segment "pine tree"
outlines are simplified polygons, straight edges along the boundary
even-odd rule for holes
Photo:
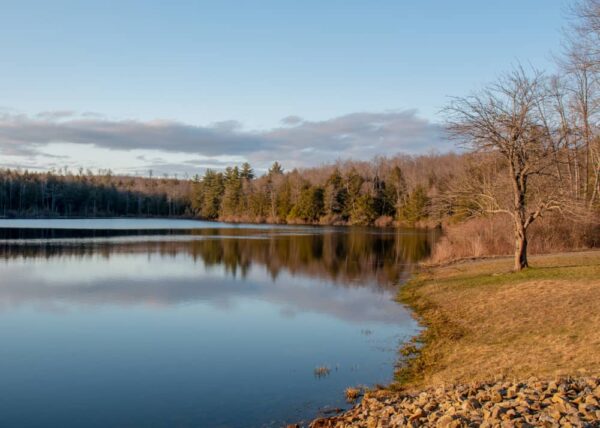
[[[377,217],[377,214],[375,200],[372,196],[367,194],[362,195],[358,196],[355,202],[353,210],[351,212],[350,223],[354,225],[369,225],[373,223]]]
[[[292,196],[292,186],[290,180],[288,176],[284,176],[276,192],[272,195],[274,209],[273,207],[274,216],[278,218],[280,222],[281,221],[285,221],[293,207]]]
[[[253,170],[251,166],[248,162],[244,162],[242,165],[240,173],[240,177],[245,180],[249,181],[255,178],[255,175]]]
[[[279,175],[283,174],[284,171],[281,165],[276,161],[272,164],[272,165],[268,172],[268,175]]]
[[[233,168],[229,167],[225,169],[224,180],[223,195],[220,213],[222,217],[229,217],[238,215],[242,206],[242,181],[239,169],[237,166]]]
[[[400,219],[408,224],[408,225],[413,226],[419,221],[426,219],[428,215],[429,199],[425,190],[422,186],[418,185],[410,194],[406,202],[402,207]]]
[[[346,212],[345,214],[348,218],[352,216],[352,212],[356,208],[356,204],[361,192],[362,186],[364,182],[364,178],[355,170],[357,169],[352,168],[347,175],[345,180],[345,184],[347,193],[348,201],[346,205]]]
[[[335,216],[342,216],[346,210],[347,194],[348,195],[346,188],[344,186],[343,178],[338,168],[336,168],[329,177],[326,184],[324,192],[324,204],[325,214],[333,218]]]
[[[401,213],[402,207],[406,203],[407,193],[407,185],[405,177],[403,172],[400,167],[396,165],[392,170],[391,175],[391,183],[395,192],[395,209],[397,214]]]
[[[207,169],[198,189],[198,198],[197,202],[199,209],[199,213],[202,218],[209,219],[217,219],[219,215],[221,200],[224,189],[223,176],[221,173],[217,173],[210,169]]]
[[[324,204],[323,197],[324,193],[322,187],[305,185],[301,191],[299,198],[297,202],[292,209],[289,215],[290,219],[295,220],[300,220],[306,222],[317,222],[324,212]]]

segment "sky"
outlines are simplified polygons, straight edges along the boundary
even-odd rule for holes
[[[453,150],[443,131],[443,118],[439,112],[452,96],[465,96],[520,63],[552,71],[552,54],[561,51],[562,29],[567,23],[570,0],[420,0],[335,0],[91,1],[53,1],[3,0],[0,18],[0,167],[31,169],[76,168],[107,169],[126,174],[192,174],[248,161],[260,172],[277,159],[286,169],[319,165],[341,159],[357,159]]]

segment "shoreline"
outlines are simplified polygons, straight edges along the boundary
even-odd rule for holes
[[[533,267],[521,273],[510,273],[510,257],[458,261],[434,266],[425,266],[398,290],[398,301],[409,307],[424,330],[401,348],[400,353],[407,357],[396,372],[395,381],[383,389],[368,391],[361,402],[342,414],[314,420],[309,426],[313,428],[423,426],[493,426],[503,424],[511,426],[600,426],[600,332],[599,302],[593,298],[600,290],[600,250],[583,251],[532,256]]]
[[[370,224],[354,224],[347,222],[335,222],[271,221],[267,219],[245,218],[234,218],[230,217],[213,219],[207,219],[197,216],[184,214],[178,216],[174,215],[170,216],[152,215],[114,215],[78,216],[26,215],[0,215],[0,220],[76,220],[85,219],[94,220],[117,219],[155,219],[178,220],[192,220],[210,223],[222,223],[236,225],[244,224],[253,225],[296,226],[329,227],[352,228],[352,227],[385,229],[398,230],[406,230],[441,231],[445,229],[444,225],[438,222],[419,222],[412,225],[395,222],[384,224],[377,224],[374,222]]]

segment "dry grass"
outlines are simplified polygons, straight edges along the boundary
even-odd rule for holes
[[[345,389],[344,394],[345,392],[346,401],[350,403],[354,403],[359,398],[362,393],[362,388],[349,387]]]
[[[314,369],[314,373],[315,377],[320,378],[328,376],[330,374],[331,370],[328,366],[319,366]]]
[[[420,339],[425,343],[407,368],[399,371],[399,380],[415,385],[493,380],[500,377],[508,378],[547,377],[558,375],[600,374],[600,251],[583,252],[532,257],[531,262],[534,267],[520,273],[511,273],[512,259],[503,259],[466,262],[428,269],[406,285],[401,292],[401,299],[413,307],[427,328]]]
[[[514,251],[513,228],[511,221],[507,216],[494,216],[473,218],[460,223],[449,224],[444,229],[444,234],[434,247],[431,256],[431,263],[441,263],[457,259],[499,255],[510,255]],[[529,254],[546,254],[567,251],[580,250],[600,247],[600,217],[587,223],[564,221],[548,216],[534,222],[529,231]]]

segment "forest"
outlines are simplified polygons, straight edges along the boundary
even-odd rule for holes
[[[600,50],[600,12],[594,8],[595,2],[582,2],[567,31],[563,50],[556,60],[556,70],[552,73],[518,65],[487,86],[464,97],[451,99],[444,111],[444,123],[448,137],[457,141],[456,153],[382,156],[369,161],[341,160],[333,164],[309,168],[287,170],[275,160],[267,171],[256,172],[248,162],[220,170],[209,169],[191,179],[118,176],[107,170],[94,173],[81,169],[75,173],[66,169],[41,173],[17,170],[0,170],[0,215],[6,217],[182,216],[233,222],[414,227],[444,227],[446,233],[434,250],[433,260],[509,253],[515,249],[516,269],[527,267],[527,251],[544,252],[600,246]]]
[[[400,156],[364,162],[347,161],[315,168],[287,171],[276,161],[265,174],[257,176],[249,163],[219,171],[208,169],[203,175],[188,179],[118,176],[109,171],[72,173],[66,169],[42,173],[6,169],[0,171],[0,214],[5,217],[78,217],[135,216],[183,216],[220,221],[301,224],[408,226],[431,224],[442,219],[433,212],[431,200],[444,187],[443,182],[452,172],[461,156],[447,155]]]
[[[163,178],[159,179],[125,176],[114,176],[110,170],[98,171],[95,175],[92,171],[80,169],[76,174],[65,168],[60,170],[41,173],[8,169],[0,170],[0,216],[7,218],[16,217],[103,217],[126,216],[181,216],[189,213],[189,183],[175,179]]]

